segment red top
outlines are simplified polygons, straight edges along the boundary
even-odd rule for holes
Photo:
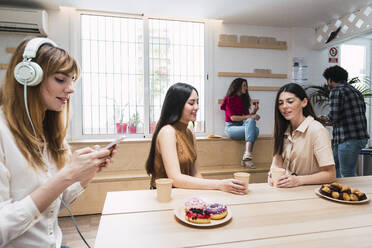
[[[225,111],[225,121],[228,122],[232,122],[232,120],[230,118],[231,116],[236,115],[249,115],[249,111],[248,109],[245,113],[244,110],[244,109],[241,97],[238,95],[234,95],[236,96],[229,96],[225,97],[222,104],[221,105],[220,109]]]

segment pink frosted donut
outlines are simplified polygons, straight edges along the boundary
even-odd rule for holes
[[[196,197],[193,197],[191,198],[185,202],[185,209],[188,210],[192,208],[200,209],[204,209],[206,207],[206,203],[202,200]]]

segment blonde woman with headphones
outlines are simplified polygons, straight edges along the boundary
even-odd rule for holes
[[[10,62],[5,79],[0,90],[0,230],[0,247],[8,248],[12,247],[61,247],[62,235],[57,219],[59,210],[68,205],[80,195],[94,175],[111,162],[111,158],[117,151],[115,146],[113,150],[104,149],[97,146],[84,148],[76,151],[72,154],[66,141],[66,136],[69,120],[69,113],[70,97],[74,90],[74,85],[79,73],[79,68],[75,59],[64,50],[60,48],[51,40],[44,38],[34,38],[23,41],[17,48]]]

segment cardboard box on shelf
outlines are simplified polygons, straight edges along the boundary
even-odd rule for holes
[[[276,44],[282,46],[286,46],[287,45],[286,41],[277,41]]]
[[[258,39],[258,43],[261,44],[276,44],[276,38],[272,37],[259,37]]]
[[[220,34],[219,37],[219,41],[224,42],[237,42],[237,35],[224,34]]]
[[[254,73],[261,74],[271,74],[271,69],[254,69]]]
[[[258,43],[258,37],[256,36],[251,36],[241,35],[240,38],[240,43],[256,44]]]

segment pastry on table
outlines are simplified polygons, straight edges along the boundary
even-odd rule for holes
[[[357,195],[352,193],[350,195],[350,200],[353,201],[359,201],[359,199]]]
[[[361,192],[357,191],[359,192],[355,192],[355,193],[357,196],[359,201],[366,200],[367,199],[367,195],[366,197],[365,193]]]
[[[217,220],[222,219],[226,217],[228,212],[227,211],[227,206],[219,203],[211,203],[213,204],[209,204],[206,206],[206,210],[210,213],[211,217],[211,219]]]
[[[211,216],[209,212],[205,209],[195,208],[191,208],[187,210],[186,209],[185,218],[186,220],[193,223],[200,224],[209,224],[211,221]]]
[[[334,191],[331,193],[331,197],[335,199],[339,199],[340,195],[340,193],[336,191]]]
[[[205,209],[206,205],[206,204],[202,199],[195,197],[193,197],[189,199],[185,202],[185,209],[186,211],[192,208],[199,209]]]
[[[331,196],[331,192],[332,193],[330,188],[326,186],[322,186],[319,191],[320,191],[321,194],[329,197]]]
[[[330,184],[330,189],[333,191],[341,192],[341,190],[343,186],[340,184],[335,182]]]
[[[341,200],[348,201],[352,200],[350,198],[350,195],[347,193],[340,193],[340,198],[339,199]]]
[[[362,192],[360,192],[360,190],[356,188],[352,189],[347,185],[343,185],[339,183],[333,182],[335,183],[327,184],[322,184],[319,190],[320,193],[325,196],[340,200],[347,201],[355,201],[353,202],[366,200],[367,198],[366,194]]]
[[[351,192],[351,190],[349,186],[345,185],[343,185],[340,192],[342,193],[346,193],[350,194]]]

